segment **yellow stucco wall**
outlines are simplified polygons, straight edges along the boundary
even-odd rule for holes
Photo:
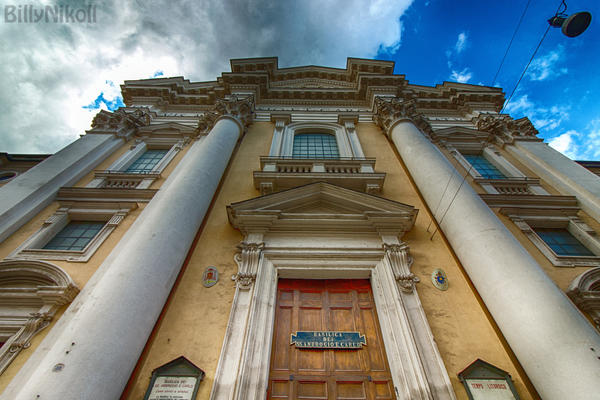
[[[128,393],[127,399],[141,399],[149,384],[152,370],[182,355],[205,371],[206,376],[199,389],[197,399],[208,399],[211,390],[235,290],[231,277],[238,270],[233,258],[242,235],[228,224],[226,205],[259,196],[252,183],[252,172],[259,169],[259,156],[268,154],[274,126],[270,123],[255,123],[250,128],[234,156],[190,258],[189,263],[172,295],[171,299],[139,364]],[[467,395],[456,375],[478,357],[511,373],[522,400],[531,398],[515,365],[486,313],[440,232],[431,237],[436,225],[429,226],[431,218],[386,138],[374,124],[361,123],[356,127],[366,157],[377,157],[376,170],[387,174],[382,197],[412,205],[420,210],[414,227],[403,239],[409,243],[414,260],[413,271],[421,280],[417,288],[458,399],[467,399]],[[443,292],[433,287],[430,276],[435,268],[444,268],[449,278],[450,290]],[[206,267],[212,265],[218,267],[220,279],[217,285],[207,289],[202,286],[202,275]]]
[[[234,156],[224,177],[223,182],[204,225],[185,271],[182,276],[153,338],[146,355],[140,362],[138,373],[129,393],[128,399],[142,399],[148,386],[152,370],[182,355],[206,372],[206,377],[200,385],[197,399],[208,399],[211,389],[235,291],[234,282],[229,278],[238,271],[233,258],[237,247],[243,236],[229,224],[226,209],[227,204],[252,198],[261,195],[252,184],[252,171],[259,169],[259,156],[268,154],[273,127],[272,123],[254,123],[248,130]],[[202,284],[203,271],[209,266],[216,266],[219,272],[219,282],[211,288],[205,288]]]
[[[47,260],[51,263],[58,266],[68,273],[80,290],[84,287],[87,282],[133,223],[144,208],[147,203],[138,203],[137,208],[131,211],[101,245],[88,262],[72,262],[60,260]],[[44,221],[50,217],[59,207],[58,202],[54,202],[46,207],[8,238],[0,244],[0,261],[6,257],[21,244],[40,229]],[[23,349],[0,376],[0,392],[4,390],[9,383],[51,329],[68,306],[64,306],[53,319],[51,324],[34,337],[29,348]],[[128,151],[134,140],[122,146],[97,166],[95,170],[105,170],[123,154]],[[156,181],[152,188],[159,188],[185,154],[190,146],[186,146],[171,162],[162,173],[162,177]],[[93,179],[93,170],[73,186],[83,187]]]

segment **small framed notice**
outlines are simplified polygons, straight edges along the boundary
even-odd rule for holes
[[[479,358],[458,374],[466,390],[470,400],[519,400],[519,397],[513,384],[510,375],[506,372],[480,359]]]
[[[182,356],[174,360],[157,368],[153,371],[151,381],[145,396],[143,400],[192,400],[196,399],[199,384],[205,375],[203,371],[188,360]]]

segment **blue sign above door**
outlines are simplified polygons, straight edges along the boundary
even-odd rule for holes
[[[366,347],[366,338],[358,332],[323,331],[322,331],[298,331],[295,333],[291,334],[291,345],[295,345],[297,348],[312,349],[360,349],[364,344]]]

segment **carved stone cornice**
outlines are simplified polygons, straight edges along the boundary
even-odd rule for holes
[[[392,128],[401,120],[409,120],[423,132],[427,136],[433,141],[435,137],[433,130],[427,120],[417,109],[415,100],[402,100],[398,98],[388,98],[384,99],[376,96],[375,100],[374,115],[375,121],[380,127],[386,135],[390,136]]]
[[[216,102],[215,110],[218,116],[229,116],[234,118],[239,121],[241,125],[245,128],[252,122],[252,116],[254,104],[254,99],[252,95],[244,98],[240,98],[237,96],[233,95],[226,99],[218,99]]]
[[[527,117],[522,118],[514,121],[509,115],[501,114],[480,114],[471,120],[479,131],[489,132],[493,135],[496,142],[501,145],[508,144],[512,144],[515,140],[538,141],[543,141],[536,136],[538,132]]]
[[[236,282],[237,289],[247,290],[251,289],[255,281],[262,252],[264,248],[264,243],[256,243],[242,242],[236,247],[241,251],[234,256],[234,259],[238,266],[238,273],[231,278]]]
[[[405,243],[397,244],[388,244],[384,243],[383,246],[385,252],[385,256],[391,267],[395,278],[399,285],[401,290],[406,293],[409,293],[413,292],[416,283],[420,281],[410,270],[413,261],[411,256],[409,254],[409,247]]]
[[[151,112],[146,108],[120,108],[113,112],[102,110],[95,116],[91,124],[92,128],[88,133],[113,133],[128,140],[135,131],[140,127],[149,125],[152,119]]]

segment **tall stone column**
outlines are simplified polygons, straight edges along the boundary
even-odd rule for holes
[[[0,242],[3,241],[45,207],[53,201],[60,187],[72,185],[89,172],[130,138],[137,127],[145,125],[150,121],[149,113],[145,110],[121,109],[113,113],[102,111],[95,117],[92,123],[92,129],[79,139],[72,143],[23,174],[17,177],[0,189]]]
[[[418,126],[431,132],[423,118],[416,112],[414,104],[397,100],[385,101],[378,98],[376,119],[383,130],[391,138],[417,186],[431,210],[439,210],[435,217],[493,317],[539,393],[546,400],[596,398],[600,372],[600,361],[597,357],[600,346],[600,336],[488,207],[468,184],[461,185],[463,178]]]
[[[221,115],[210,114],[202,120],[200,126],[205,129],[214,124],[205,138],[195,142],[156,195],[93,276],[76,299],[3,394],[5,399],[96,400],[113,400],[119,398],[155,324],[210,204],[236,144],[250,116],[251,100],[234,100],[217,103],[217,112]]]

